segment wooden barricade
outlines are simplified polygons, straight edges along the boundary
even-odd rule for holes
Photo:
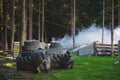
[[[92,55],[101,56],[111,56],[112,55],[111,52],[111,45],[109,44],[102,44],[98,42],[94,42],[94,54]],[[114,55],[118,55],[118,44],[114,44]]]
[[[21,42],[14,42],[14,57],[17,57],[19,55],[20,43]]]

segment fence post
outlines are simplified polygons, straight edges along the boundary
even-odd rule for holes
[[[93,44],[94,48],[94,55],[97,56],[98,54],[97,50],[96,49],[99,43],[99,41],[95,41]]]
[[[120,39],[118,42],[118,58],[120,64]]]
[[[96,55],[96,42],[93,43],[94,51],[93,55],[97,56]]]

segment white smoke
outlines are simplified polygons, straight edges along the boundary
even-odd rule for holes
[[[82,29],[84,30],[80,31],[79,32],[75,37],[75,44],[76,46],[80,46],[86,44],[90,44],[96,41],[97,41],[101,42],[102,40],[102,28],[99,27],[94,24],[93,24],[87,29]],[[57,42],[61,43],[65,48],[71,48],[72,46],[72,37],[68,35],[65,35],[62,39],[58,39]],[[106,44],[110,44],[111,42],[111,30],[109,29],[104,28],[104,43]],[[120,41],[120,27],[117,27],[114,31],[114,44],[117,44],[118,42],[119,39]]]

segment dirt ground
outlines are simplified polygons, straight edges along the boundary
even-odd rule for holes
[[[14,62],[15,64],[16,60],[17,59],[10,57],[12,56],[5,55],[7,54],[1,54],[0,52],[0,80],[33,80],[34,76],[36,75],[36,73],[27,71],[17,71],[16,66],[14,67],[9,67],[1,65],[3,62]],[[49,70],[49,72],[54,72],[58,70],[55,69],[51,69],[53,70]]]
[[[0,80],[32,80],[32,79],[35,74],[36,73],[28,72],[21,72],[16,70],[16,67],[8,67],[1,65],[3,62],[15,62],[15,59],[8,57],[0,57]]]

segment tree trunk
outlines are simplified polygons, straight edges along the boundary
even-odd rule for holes
[[[14,23],[15,19],[14,21],[15,17],[14,18],[15,14],[15,9],[14,8],[15,4],[15,0],[12,0],[11,13],[11,51],[13,55],[14,58],[14,28],[15,30],[14,26],[15,27]]]
[[[120,26],[120,0],[118,0],[118,26]]]
[[[3,0],[3,49],[5,52],[8,48],[7,43],[7,0]]]
[[[113,56],[114,54],[114,0],[112,0],[112,20],[111,33],[111,52]]]
[[[73,50],[75,47],[75,8],[76,4],[75,3],[76,1],[75,0],[71,0],[71,29],[73,41]]]
[[[32,0],[27,1],[29,2],[29,11],[28,15],[29,13],[28,22],[28,27],[29,31],[28,29],[29,34],[27,35],[29,35],[28,38],[30,40],[32,40],[32,8],[33,10],[32,5]]]
[[[3,47],[2,43],[2,40],[3,35],[2,34],[3,34],[2,27],[3,29],[3,12],[0,12],[0,36],[1,35],[2,35],[2,36],[1,36],[0,37],[0,50],[2,50],[2,45]],[[0,9],[2,10],[3,9],[3,5],[0,5]],[[0,4],[3,4],[3,2],[4,1],[0,0]]]
[[[105,19],[105,0],[103,0],[103,19],[102,26],[103,24],[102,31],[102,45],[104,42],[104,31]]]
[[[40,29],[41,21],[41,15],[40,17],[41,13],[41,3],[39,1],[39,5],[38,18],[38,39],[40,42],[40,37],[41,37],[40,33],[41,33]]]
[[[42,0],[42,42],[44,42],[44,0]]]
[[[22,0],[22,20],[21,33],[20,46],[20,54],[21,52],[22,47],[24,44],[25,39],[26,41],[26,19],[25,6],[25,0]]]

